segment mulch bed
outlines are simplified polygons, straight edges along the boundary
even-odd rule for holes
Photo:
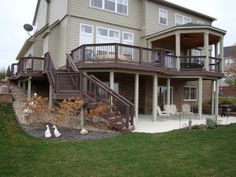
[[[93,131],[89,131],[88,134],[84,135],[81,135],[80,133],[80,129],[72,129],[60,127],[58,127],[59,132],[63,134],[59,137],[57,139],[54,135],[53,130],[50,125],[50,129],[52,136],[53,137],[48,139],[71,140],[97,140],[107,138],[109,138],[120,135],[120,133],[118,132],[107,132]],[[46,138],[44,136],[45,129],[46,131],[46,126],[44,125],[38,124],[36,125],[21,125],[23,129],[24,129],[26,133],[34,137],[42,138]]]

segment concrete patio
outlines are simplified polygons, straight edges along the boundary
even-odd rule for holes
[[[159,133],[166,132],[174,130],[188,127],[188,125],[189,119],[181,117],[173,119],[168,119],[164,121],[161,121],[153,122],[152,116],[150,115],[139,115],[139,119],[135,124],[135,129],[133,132],[153,133]],[[236,123],[236,117],[222,117],[218,116],[218,123],[222,125],[224,125],[232,123]],[[192,125],[195,125],[206,124],[206,118],[211,117],[213,117],[210,115],[203,115],[202,119],[200,120],[196,118],[194,119],[192,119]]]

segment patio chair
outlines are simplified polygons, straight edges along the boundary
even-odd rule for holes
[[[166,111],[161,111],[160,107],[158,106],[157,105],[157,110],[158,116],[159,118],[164,117],[162,118],[167,119],[170,115],[171,114],[164,112]]]
[[[176,107],[177,106],[173,104],[171,105],[166,105],[164,106],[164,110],[167,111],[165,112],[170,114],[170,116],[171,116],[175,118],[175,117],[180,115],[181,113],[182,112],[178,112]]]
[[[182,110],[184,118],[186,117],[184,116],[193,116],[194,114],[191,110],[191,108],[189,104],[183,104],[182,106]]]

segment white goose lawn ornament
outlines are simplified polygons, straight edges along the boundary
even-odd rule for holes
[[[54,133],[55,137],[60,137],[61,135],[61,133],[60,133],[55,125],[54,124],[52,128],[54,129]]]
[[[51,137],[51,133],[48,125],[46,125],[45,138],[50,138]]]

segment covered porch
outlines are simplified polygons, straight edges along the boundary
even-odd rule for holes
[[[134,104],[135,112],[135,123],[139,122],[140,118],[140,115],[145,115],[152,119],[153,122],[160,122],[160,116],[157,109],[158,105],[163,111],[164,105],[176,105],[177,111],[182,113],[182,104],[189,104],[194,112],[194,117],[197,119],[202,119],[203,107],[207,101],[209,108],[209,114],[213,116],[218,115],[218,102],[219,82],[217,77],[189,76],[190,75],[182,76],[173,76],[161,75],[157,73],[139,72],[140,73],[124,70],[117,70],[106,70],[98,71],[100,70],[86,71],[86,72],[93,75],[98,78],[103,82],[110,86],[113,90],[117,92]],[[100,93],[99,90],[96,92]]]
[[[161,49],[165,50],[165,64],[170,68],[175,68],[177,71],[200,70],[208,72],[223,72],[224,66],[222,61],[223,57],[223,41],[226,31],[209,25],[196,24],[188,23],[189,24],[179,25],[146,37],[148,47],[155,49]]]

